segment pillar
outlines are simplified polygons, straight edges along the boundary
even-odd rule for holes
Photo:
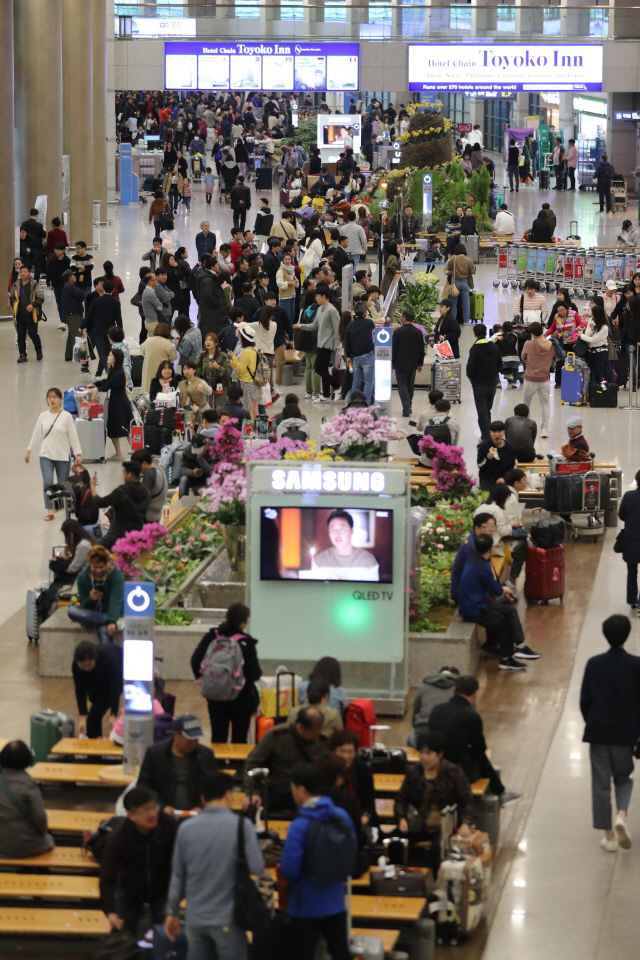
[[[28,217],[38,195],[47,195],[47,228],[53,216],[62,216],[62,61],[61,38],[61,0],[14,0],[14,51],[15,93],[14,97],[17,177],[16,218],[20,223]],[[7,95],[3,86],[3,100],[11,99]],[[3,125],[3,139],[9,127]],[[3,73],[7,68],[5,62],[2,67]]]
[[[104,221],[107,217],[107,138],[106,115],[107,79],[106,41],[106,0],[92,0],[93,56],[93,200],[100,200],[100,219]]]
[[[0,205],[0,220],[5,226],[0,233],[0,262],[4,265],[11,264],[16,254],[16,246],[14,226],[16,222],[15,205],[14,121],[14,67],[13,44],[13,0],[0,0],[0,41],[2,45],[2,55],[0,59],[0,87],[4,93],[0,100],[0,128],[3,132],[0,142],[0,162],[7,177],[7,182]]]
[[[62,0],[63,104],[63,141],[64,153],[70,156],[70,190],[69,239],[72,244],[80,240],[92,245],[93,229],[93,192],[94,188],[93,155],[93,73],[92,2],[88,0]]]
[[[559,96],[560,100],[559,109],[559,129],[563,132],[565,149],[567,148],[568,140],[574,138],[575,130],[574,117],[575,117],[573,104],[574,92],[566,93],[561,92]]]

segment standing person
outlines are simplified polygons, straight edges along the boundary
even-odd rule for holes
[[[112,441],[115,453],[109,460],[123,461],[120,440],[129,436],[130,426],[133,416],[131,405],[127,395],[126,380],[123,351],[113,347],[108,354],[106,360],[107,377],[100,381],[95,381],[95,386],[100,392],[109,392],[109,399],[106,428],[107,437]]]
[[[550,401],[550,374],[551,368],[555,361],[559,359],[556,349],[552,342],[545,337],[542,323],[535,322],[529,324],[527,328],[533,338],[525,343],[522,350],[522,360],[525,365],[524,396],[524,403],[530,408],[533,397],[537,393],[539,397],[541,409],[541,437],[545,439],[548,435],[548,425]]]
[[[262,400],[262,387],[255,383],[255,375],[257,368],[258,357],[255,344],[256,336],[253,328],[246,325],[238,330],[238,336],[242,350],[238,358],[229,351],[232,367],[238,370],[238,385],[242,388],[244,409],[248,411],[251,419],[255,420],[258,413],[258,407]]]
[[[109,837],[100,861],[100,895],[102,908],[113,929],[126,927],[136,937],[145,903],[149,903],[152,923],[163,924],[171,871],[171,858],[179,824],[176,818],[160,810],[156,793],[148,788],[135,786],[124,794],[123,803],[127,818]]]
[[[482,440],[488,440],[490,431],[491,411],[496,391],[498,376],[502,368],[502,360],[498,346],[487,338],[487,332],[485,324],[474,324],[473,331],[476,339],[469,352],[466,368],[466,374],[471,382]]]
[[[416,373],[422,369],[424,362],[424,337],[415,325],[413,311],[407,308],[402,313],[400,326],[394,331],[392,339],[392,365],[396,372],[398,391],[402,405],[403,417],[408,417],[412,415],[412,405]]]
[[[174,941],[181,929],[180,912],[182,900],[186,898],[185,928],[190,960],[248,960],[247,934],[234,923],[235,889],[234,880],[237,868],[239,830],[242,830],[245,854],[251,874],[259,875],[265,866],[253,824],[246,817],[238,817],[233,811],[233,780],[225,773],[216,773],[202,781],[202,813],[184,823],[178,832],[174,849],[165,930],[169,940]]]
[[[287,911],[292,921],[292,935],[300,960],[313,960],[320,936],[324,937],[332,960],[348,960],[351,956],[345,904],[345,879],[355,871],[357,848],[354,826],[347,812],[334,804],[328,796],[321,796],[321,780],[319,770],[309,763],[299,763],[293,770],[291,776],[291,792],[298,808],[298,816],[289,827],[282,854],[280,866],[282,872],[289,882],[289,900]],[[342,836],[341,855],[331,863],[329,851],[323,851],[323,832],[328,829],[330,820]],[[314,877],[314,871],[322,864],[326,867],[330,879],[319,880]]]
[[[515,182],[515,191],[519,193],[519,162],[520,152],[516,144],[516,140],[512,137],[509,142],[507,166],[509,181],[510,192],[514,192],[514,180]]]
[[[154,198],[150,205],[148,221],[150,225],[153,223],[156,237],[159,237],[163,226],[163,216],[172,214],[172,208],[170,204],[166,199],[162,190],[157,190],[154,195]]]
[[[284,253],[281,263],[276,275],[276,281],[278,289],[279,305],[285,312],[290,324],[294,324],[295,316],[296,291],[298,286],[298,282],[295,273],[295,269],[292,262],[292,257],[290,253]]]
[[[134,451],[131,455],[131,460],[140,464],[142,484],[148,489],[150,498],[146,516],[146,523],[160,523],[168,489],[168,484],[166,474],[160,465],[156,465],[152,455],[147,448]]]
[[[121,303],[111,296],[114,287],[113,280],[104,280],[104,293],[96,297],[88,308],[82,327],[87,331],[89,338],[100,358],[97,375],[107,368],[107,357],[110,349],[108,333],[112,326],[122,327]]]
[[[210,222],[204,219],[200,224],[200,233],[196,234],[195,241],[199,261],[202,259],[203,254],[211,255],[216,248],[216,236],[210,229]]]
[[[569,149],[567,156],[567,167],[570,184],[569,191],[576,191],[575,180],[576,169],[578,164],[578,151],[574,139],[569,139],[568,143]]]
[[[257,642],[248,632],[250,609],[242,603],[235,603],[228,608],[225,619],[217,628],[213,628],[205,635],[192,655],[191,666],[196,680],[200,680],[202,664],[211,645],[219,639],[231,638],[233,643],[237,643],[242,653],[244,662],[242,667],[243,681],[242,688],[233,700],[207,700],[211,729],[211,743],[227,743],[229,728],[231,723],[231,743],[246,743],[251,719],[258,706],[259,698],[255,684],[262,674],[257,655]]]
[[[72,361],[75,339],[79,334],[83,324],[85,293],[77,286],[75,273],[70,269],[63,274],[64,283],[61,296],[61,307],[67,329],[67,337],[65,347],[65,361]],[[88,369],[88,361],[82,366],[83,372]]]
[[[22,363],[27,362],[26,343],[26,337],[28,333],[36,352],[36,357],[39,362],[43,359],[42,345],[38,331],[38,323],[44,298],[44,292],[37,280],[32,279],[29,268],[24,265],[20,267],[18,280],[13,284],[9,295],[9,299],[16,324],[19,354],[17,362]]]
[[[65,251],[67,246],[62,242],[56,243],[52,252],[52,256],[48,259],[46,271],[46,283],[49,289],[53,291],[59,315],[59,329],[63,329],[65,324],[64,316],[65,316],[62,304],[62,293],[65,282],[64,275],[70,268],[71,262]]]
[[[458,313],[458,301],[460,297],[462,309],[463,322],[468,323],[470,319],[470,299],[471,277],[476,271],[474,263],[468,256],[464,244],[459,243],[454,247],[452,255],[445,266],[445,273],[451,283],[456,285],[459,295],[450,297],[452,304],[452,312],[455,318]]]
[[[352,361],[353,373],[352,392],[362,392],[365,396],[367,404],[371,405],[373,401],[374,377],[374,360],[373,335],[375,328],[374,322],[368,317],[366,304],[356,303],[354,311],[354,318],[346,327],[344,342],[344,349],[345,357]]]
[[[640,602],[638,591],[638,564],[640,560],[640,470],[635,475],[636,488],[630,490],[625,493],[620,504],[618,515],[625,525],[621,533],[622,547],[622,556],[627,566],[627,602],[635,615],[638,611]]]
[[[92,255],[87,253],[87,244],[83,241],[78,241],[75,245],[76,252],[71,258],[76,268],[77,281],[78,287],[82,289],[85,294],[85,297],[91,293],[92,281],[93,259]]]
[[[68,238],[66,233],[61,227],[61,222],[58,217],[54,217],[51,222],[53,228],[47,233],[46,246],[46,256],[47,262],[54,254],[55,248],[58,243],[63,243],[65,250],[69,245]]]
[[[607,215],[612,216],[611,201],[612,178],[614,174],[614,168],[608,161],[607,153],[601,155],[593,176],[597,183],[598,195],[599,199],[600,213],[604,212],[605,201]]]
[[[602,631],[611,648],[605,653],[590,658],[586,664],[580,696],[580,707],[585,723],[583,742],[590,743],[593,825],[594,829],[605,831],[600,845],[608,852],[615,852],[619,846],[626,850],[632,847],[632,839],[626,824],[628,808],[633,787],[634,749],[640,733],[640,659],[623,650],[632,625],[626,616],[613,615],[603,622]],[[614,784],[617,814],[612,830],[611,799],[611,780]]]
[[[110,294],[113,298],[119,301],[120,295],[125,292],[125,288],[121,278],[114,273],[114,267],[111,261],[108,260],[103,263],[104,274],[102,278],[104,282],[108,281],[112,281],[113,285]]]
[[[162,312],[164,304],[157,295],[156,291],[158,284],[158,276],[154,273],[149,273],[144,277],[145,285],[141,299],[141,308],[144,319],[144,327],[149,337],[153,337],[157,326],[164,323],[164,316]]]
[[[380,287],[380,296],[384,302],[394,277],[401,272],[401,260],[404,256],[404,244],[393,241],[386,245],[384,266],[385,270]]]
[[[263,243],[268,240],[273,226],[274,218],[270,208],[268,199],[261,196],[259,209],[256,218],[254,226],[255,241],[259,252],[262,250]]]
[[[321,376],[322,382],[323,395],[317,402],[326,403],[331,401],[332,390],[335,391],[335,399],[339,399],[340,391],[340,385],[329,369],[333,363],[333,351],[341,348],[339,333],[340,316],[337,310],[330,302],[330,288],[326,285],[321,283],[316,289],[315,299],[318,307],[312,322],[305,324],[296,323],[293,328],[318,332],[318,350],[315,363],[315,372]]]
[[[557,191],[566,190],[566,183],[564,170],[565,158],[565,152],[561,138],[556,137],[552,160],[555,172],[555,187]]]
[[[586,358],[590,368],[590,383],[600,383],[604,380],[605,369],[608,357],[608,341],[610,334],[610,326],[602,306],[593,306],[592,315],[584,331],[580,333],[580,338],[588,343],[588,350]]]
[[[450,343],[454,358],[459,359],[460,355],[459,348],[460,326],[452,310],[453,302],[450,298],[445,298],[438,304],[440,316],[434,328],[434,333],[436,338],[436,342],[442,342],[447,341]]]
[[[198,300],[199,310],[199,324],[203,338],[209,332],[219,333],[228,324],[229,310],[223,285],[225,281],[218,261],[210,256],[205,262],[205,268],[200,275]]]
[[[183,178],[176,163],[166,174],[163,183],[163,193],[168,196],[168,200],[172,214],[176,215],[183,186]],[[160,231],[155,234],[159,235]]]
[[[39,786],[26,771],[33,763],[33,756],[28,746],[22,740],[13,740],[6,743],[0,752],[0,765],[4,782],[0,795],[0,857],[10,859],[36,857],[53,849],[55,845],[53,838],[48,831],[47,815]]]
[[[233,224],[234,228],[244,231],[246,222],[247,211],[251,208],[251,193],[250,188],[246,185],[244,176],[238,176],[236,183],[231,189],[230,194],[231,206],[233,213]]]
[[[102,642],[97,645],[84,639],[75,647],[72,668],[72,673],[79,716],[79,721],[76,731],[78,735],[85,734],[92,739],[102,737],[102,721],[105,713],[109,710],[114,719],[118,717],[120,695],[122,691],[122,648],[114,643]],[[92,550],[107,552],[104,548],[96,547]],[[88,709],[87,700],[92,704]]]
[[[29,218],[21,224],[21,230],[25,231],[29,240],[29,246],[33,263],[34,279],[37,284],[40,277],[43,244],[46,242],[47,236],[44,226],[39,220],[39,212],[37,208],[31,208]]]
[[[46,495],[46,488],[54,483],[54,470],[58,484],[68,479],[70,466],[69,451],[73,452],[76,466],[82,467],[81,448],[71,414],[63,410],[62,405],[63,396],[61,391],[56,387],[48,389],[46,397],[48,411],[41,414],[36,423],[25,457],[25,462],[29,463],[32,450],[39,445],[39,458],[43,481],[44,497],[46,512],[44,520],[49,521],[53,520],[54,515],[50,498]]]
[[[357,222],[356,213],[352,210],[347,215],[347,222],[343,224],[341,230],[342,234],[348,238],[348,246],[355,274],[360,260],[366,256],[367,248],[367,236],[362,226]]]

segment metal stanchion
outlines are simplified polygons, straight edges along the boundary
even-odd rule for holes
[[[636,356],[636,364],[635,377],[633,371],[633,354],[637,354],[640,347],[640,343],[634,345],[630,344],[629,349],[630,356],[629,361],[629,404],[618,408],[621,410],[640,410],[640,405],[638,405],[638,377],[639,371]]]

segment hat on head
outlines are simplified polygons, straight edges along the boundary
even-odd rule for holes
[[[174,725],[174,731],[179,733],[189,740],[199,740],[204,734],[199,719],[195,716],[191,714],[183,714],[176,718]]]
[[[617,289],[617,285],[615,281],[610,279],[606,283],[606,289],[611,291],[615,291]]]
[[[446,299],[441,300],[438,305],[443,305],[447,307],[447,308],[451,308],[452,306],[452,300],[448,298],[444,298]]]
[[[572,416],[567,420],[566,425],[570,429],[578,427],[582,427],[583,421],[581,417],[577,416]]]
[[[255,343],[255,333],[253,329],[249,326],[245,326],[240,329],[241,336],[246,340],[252,342],[250,343]]]
[[[70,269],[66,269],[61,276],[62,281],[63,280],[68,280],[70,276],[74,274],[74,271]]]

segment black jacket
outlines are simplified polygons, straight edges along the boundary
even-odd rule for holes
[[[60,259],[54,254],[47,263],[46,276],[46,280],[47,286],[52,286],[54,289],[65,286],[66,281],[62,280],[62,274],[70,268],[71,261],[66,254]]]
[[[537,217],[534,221],[529,234],[529,242],[536,243],[550,243],[553,238],[553,228],[551,222],[545,217]]]
[[[229,315],[225,293],[222,287],[223,280],[216,274],[206,268],[202,273],[199,283],[198,297],[199,311],[199,323],[203,340],[208,332],[218,333],[228,322]]]
[[[487,746],[484,736],[482,719],[472,704],[462,696],[454,695],[449,700],[434,707],[429,717],[429,731],[438,730],[446,737],[445,759],[460,766],[471,783],[480,778],[480,764],[486,753]]]
[[[262,309],[258,300],[250,294],[246,294],[234,299],[234,306],[241,310],[243,314],[243,319],[247,322],[253,322],[255,312]]]
[[[32,256],[41,253],[41,248],[46,240],[46,232],[42,223],[38,219],[29,218],[21,224],[20,230],[25,230],[31,243],[29,244]]]
[[[392,363],[395,370],[408,371],[416,370],[424,364],[424,339],[422,334],[412,323],[402,324],[394,331],[392,339]]]
[[[148,489],[138,481],[127,481],[117,487],[108,495],[94,497],[94,505],[100,507],[114,507],[115,517],[110,526],[108,534],[110,540],[124,536],[128,532],[134,530],[141,530],[146,521],[146,514],[149,504],[150,497]]]
[[[251,206],[251,192],[249,187],[244,184],[235,184],[230,192],[231,208],[241,210],[241,209],[248,210]]]
[[[312,155],[309,160],[309,175],[319,175],[321,171],[322,162],[320,156]]]
[[[345,354],[349,359],[373,353],[374,349],[373,338],[373,332],[375,329],[375,325],[373,321],[366,317],[356,317],[346,326],[344,349],[345,347]]]
[[[640,562],[640,489],[626,491],[620,504],[618,516],[624,523],[624,529],[622,538],[623,546],[623,559],[627,562],[636,563]]]
[[[195,450],[189,442],[184,449],[180,467],[181,475],[198,479],[205,485],[207,479],[211,474],[214,462],[206,446]],[[204,472],[201,477],[195,478],[194,469],[200,469]]]
[[[164,805],[173,806],[176,786],[173,769],[172,756],[172,739],[154,744],[147,748],[138,779],[138,786],[145,786],[155,791]],[[189,809],[201,805],[202,784],[205,778],[218,771],[218,765],[212,749],[199,744],[193,752],[188,755],[189,765]]]
[[[259,700],[255,685],[262,675],[262,671],[257,656],[257,641],[249,635],[245,635],[239,642],[243,652],[245,684],[234,703],[244,703],[253,710],[257,707]],[[191,666],[196,681],[200,679],[200,668],[208,648],[217,635],[216,629],[212,628],[202,639],[193,653],[191,660]]]
[[[374,825],[378,823],[378,817],[375,807],[375,791],[372,770],[370,764],[366,759],[356,756],[353,764],[346,773],[343,789],[355,797],[361,814],[369,814],[370,824]]]
[[[122,318],[120,301],[109,295],[105,294],[93,301],[87,311],[84,326],[93,342],[98,339],[106,340],[109,328],[115,325],[122,328]]]
[[[486,489],[496,483],[498,479],[504,478],[507,472],[516,466],[516,459],[515,448],[509,441],[505,440],[504,445],[498,449],[498,457],[488,458],[487,454],[493,446],[493,441],[489,439],[479,442],[477,449],[477,462],[479,469],[479,478],[482,489]]]
[[[337,281],[342,282],[342,271],[344,267],[352,262],[349,254],[344,248],[339,245],[334,251],[333,260],[333,270]]]
[[[278,289],[276,277],[278,270],[280,267],[280,261],[276,255],[270,249],[263,258],[262,270],[268,275],[269,279],[268,289],[278,294]]]
[[[440,335],[444,336],[447,341],[456,341],[460,338],[461,330],[460,325],[450,309],[443,317],[440,317],[436,323],[434,330],[436,337],[436,343]]]
[[[250,420],[251,417],[248,411],[244,409],[241,402],[236,402],[228,400],[226,404],[220,409],[220,412],[224,411],[229,413],[231,417],[238,420],[238,427],[240,427],[243,419]]]
[[[62,307],[65,313],[71,315],[82,315],[84,311],[84,307],[85,295],[82,289],[77,287],[76,283],[71,283],[67,281],[64,284],[62,291]]]
[[[72,667],[72,672],[78,709],[80,716],[86,716],[88,712],[87,699],[93,703],[106,704],[110,709],[113,716],[118,716],[119,700],[122,689],[122,648],[114,644],[97,644],[95,667],[90,671],[83,671],[74,660]]]
[[[460,767],[443,758],[438,776],[433,780],[427,780],[420,762],[411,766],[404,780],[394,805],[394,815],[399,818],[407,818],[409,804],[420,811],[426,798],[428,805],[434,804],[440,810],[446,806],[453,804],[457,805],[459,822],[473,823],[475,816],[475,805],[469,782]]]
[[[606,653],[590,658],[585,668],[580,697],[580,708],[586,724],[583,739],[587,743],[634,747],[640,733],[640,659],[619,648],[611,648]]]
[[[171,861],[175,839],[179,824],[173,816],[160,812],[157,828],[144,835],[128,817],[110,836],[105,847],[100,864],[100,889],[101,905],[105,914],[117,913],[116,890],[120,886],[133,901],[150,902],[167,895],[171,874]]]
[[[466,374],[472,384],[483,385],[495,385],[502,367],[502,361],[498,347],[495,342],[484,340],[477,340],[472,346],[469,352],[466,369]]]
[[[461,235],[466,236],[471,236],[478,233],[477,225],[477,221],[475,217],[466,215],[462,217],[461,224]]]
[[[257,213],[254,228],[254,234],[258,236],[269,236],[274,222],[274,216],[268,206],[264,208],[260,208],[259,212]]]

